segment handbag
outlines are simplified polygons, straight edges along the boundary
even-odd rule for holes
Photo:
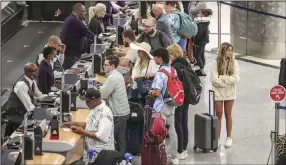
[[[146,72],[144,77],[140,77],[135,80],[136,81],[138,90],[141,95],[141,96],[145,97],[144,96],[148,95],[148,91],[150,90],[153,82],[154,81],[150,79],[146,79],[146,77],[148,70],[150,61],[149,60],[147,67]]]

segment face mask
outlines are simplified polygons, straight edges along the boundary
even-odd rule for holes
[[[53,57],[53,62],[56,62],[57,61],[57,57],[55,57],[54,59]]]

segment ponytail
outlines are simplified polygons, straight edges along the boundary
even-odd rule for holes
[[[95,7],[93,6],[94,7],[90,7],[89,10],[89,18],[88,25],[90,23],[91,19],[95,16],[95,12],[94,11]]]

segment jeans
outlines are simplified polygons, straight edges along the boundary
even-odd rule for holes
[[[169,125],[168,133],[169,133],[170,142],[171,150],[171,154],[172,158],[176,158],[177,156],[177,145],[178,143],[177,134],[175,130],[175,124],[174,119],[175,119],[174,115],[175,111],[175,107],[173,106],[167,106],[162,109],[161,113],[163,117],[166,121],[166,124]]]
[[[188,140],[188,111],[189,105],[188,103],[184,103],[183,105],[176,108],[175,111],[175,127],[177,135],[178,141],[178,145],[177,147],[178,153],[182,153],[184,151],[182,150],[187,150]]]
[[[129,114],[125,116],[115,116],[114,119],[114,133],[115,145],[115,149],[120,152],[123,153],[127,152],[126,151],[126,129],[127,121],[129,117]]]
[[[181,48],[183,52],[186,50],[187,40],[187,38],[181,38],[177,44],[180,45]]]

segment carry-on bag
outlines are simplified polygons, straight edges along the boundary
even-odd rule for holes
[[[152,108],[148,105],[146,105],[145,108],[145,115],[146,119],[144,125],[144,135],[142,148],[141,153],[141,164],[144,165],[166,165],[167,161],[166,149],[164,141],[165,138],[167,133],[167,129],[165,128],[165,124],[162,123],[163,118],[161,118],[160,114],[156,114],[152,112]]]
[[[198,148],[203,150],[204,153],[208,152],[210,149],[211,151],[216,152],[218,148],[218,119],[215,113],[214,105],[215,99],[214,100],[215,95],[214,91],[210,90],[209,91],[209,113],[205,113],[197,114],[195,116],[194,144],[195,144],[193,148],[195,150]],[[212,116],[211,113],[211,107],[213,107],[214,114]]]
[[[127,146],[127,152],[128,152],[134,155],[137,155],[141,153],[141,147],[143,139],[143,135],[144,113],[144,109],[142,105],[140,103],[129,101],[130,111],[130,113],[129,118],[127,122],[126,135],[126,139],[128,143],[126,144]]]

